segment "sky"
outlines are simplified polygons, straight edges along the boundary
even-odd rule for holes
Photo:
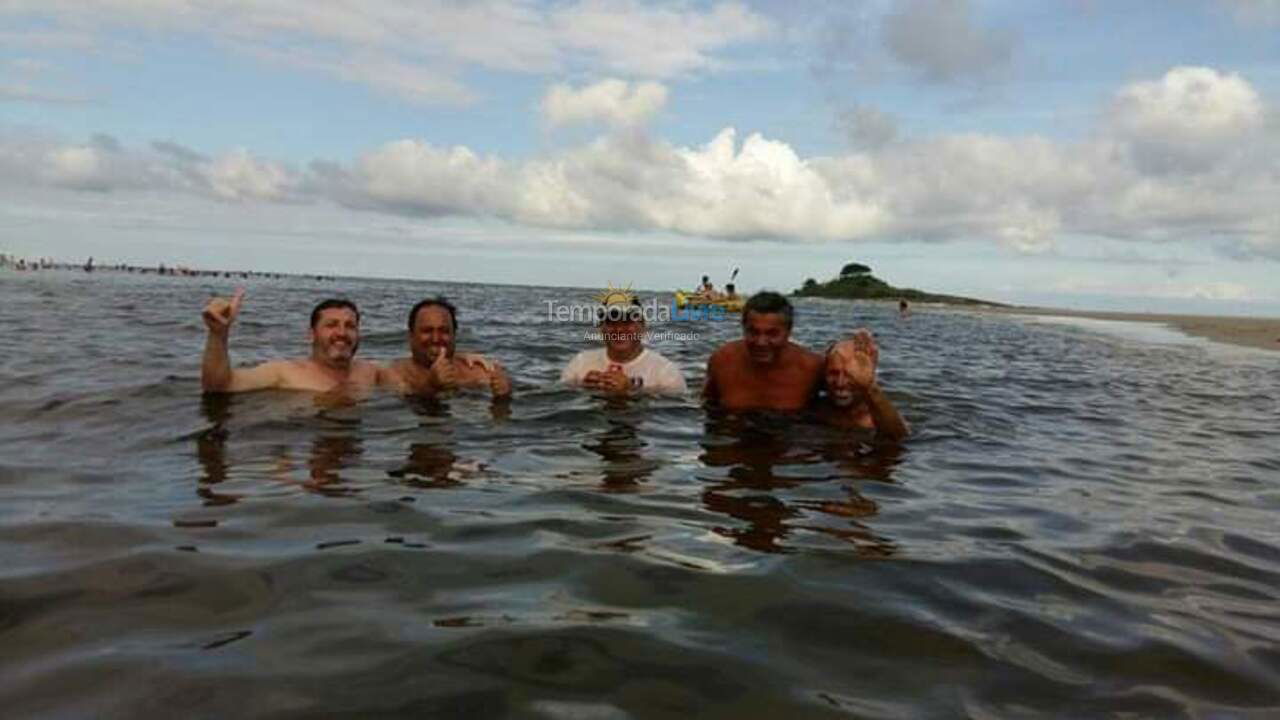
[[[736,267],[740,289],[795,289],[807,278],[829,279],[848,261],[863,262],[891,284],[1002,301],[1094,309],[1280,316],[1280,0],[1024,1],[990,0],[640,2],[636,0],[222,0],[0,0],[0,253],[106,262],[560,286],[691,287],[703,273],[722,284]]]

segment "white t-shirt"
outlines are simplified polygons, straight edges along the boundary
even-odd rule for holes
[[[561,382],[579,387],[588,373],[592,371],[607,372],[611,366],[618,366],[630,380],[633,391],[654,394],[681,395],[688,391],[682,374],[675,364],[660,354],[646,348],[635,358],[626,363],[616,363],[609,359],[605,347],[581,352],[572,359],[562,372]]]

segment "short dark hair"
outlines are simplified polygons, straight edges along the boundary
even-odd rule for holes
[[[443,296],[437,296],[422,300],[413,306],[408,317],[408,329],[412,332],[415,328],[417,315],[421,309],[429,307],[441,307],[448,311],[450,316],[452,329],[456,335],[458,329],[457,310],[455,306]]]
[[[781,314],[788,329],[792,328],[794,316],[794,311],[793,307],[786,297],[778,293],[770,291],[760,291],[750,297],[744,305],[742,315],[742,323],[746,324],[748,314],[752,312],[763,314]]]
[[[360,313],[356,305],[353,301],[343,298],[329,298],[322,301],[315,306],[311,313],[310,320],[310,327],[314,328],[319,320],[321,313],[325,310],[335,308],[344,308],[349,309],[356,315],[357,325],[360,320]]]

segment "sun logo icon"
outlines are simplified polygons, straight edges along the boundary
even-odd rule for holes
[[[628,306],[633,304],[636,300],[636,296],[631,290],[630,284],[624,288],[614,288],[610,282],[607,288],[596,295],[595,300],[602,305],[606,306],[615,305],[621,305]]]

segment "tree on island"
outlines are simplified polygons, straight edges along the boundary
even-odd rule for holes
[[[898,288],[874,276],[870,267],[862,263],[850,262],[841,268],[839,277],[825,282],[819,282],[812,278],[806,279],[802,287],[792,294],[802,296],[850,299],[905,300],[916,302],[931,302],[970,305],[1000,305],[985,301],[962,297],[929,293],[911,288]]]

